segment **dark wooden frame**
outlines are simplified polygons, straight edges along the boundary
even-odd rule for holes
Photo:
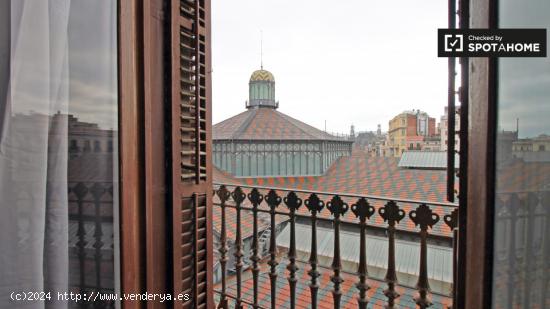
[[[146,283],[147,293],[164,293],[168,290],[167,279],[167,251],[169,247],[166,240],[167,222],[166,187],[165,148],[165,125],[164,104],[165,100],[164,89],[164,50],[165,46],[164,29],[165,25],[164,0],[145,0],[143,12],[144,32],[143,46],[144,82],[144,95],[145,173],[145,202],[146,224],[146,270],[147,274]],[[165,308],[167,304],[158,302],[147,302],[147,308]]]
[[[465,262],[463,271],[465,275],[464,308],[491,308],[491,300],[493,251],[493,216],[495,180],[496,105],[497,60],[493,58],[470,58],[469,67],[469,98],[468,157],[467,202],[468,208],[466,221]],[[471,0],[470,23],[470,28],[496,28],[497,0]]]
[[[143,24],[139,14],[142,10],[141,1],[135,0],[119,0],[118,5],[118,69],[119,91],[119,114],[120,196],[120,222],[121,293],[142,293],[145,289],[144,244],[143,240],[145,233],[144,225],[143,166],[144,161],[142,128],[143,118],[143,81],[141,61],[142,57],[141,38]],[[123,308],[142,308],[142,303],[134,301],[122,301]]]
[[[164,0],[118,0],[118,57],[120,145],[120,179],[121,283],[121,293],[169,293],[167,250],[171,249],[166,244],[167,217],[166,192],[164,105],[164,28]],[[152,302],[126,301],[122,303],[124,308],[166,308],[166,303]]]

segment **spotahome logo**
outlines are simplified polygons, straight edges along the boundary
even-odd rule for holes
[[[547,57],[547,52],[546,29],[498,29],[494,30],[484,29],[438,29],[438,57]]]
[[[445,51],[447,52],[451,52],[453,51],[458,52],[462,52],[463,50],[463,35],[459,34],[454,34],[456,35],[450,34],[446,34],[445,36],[444,34],[445,42]]]

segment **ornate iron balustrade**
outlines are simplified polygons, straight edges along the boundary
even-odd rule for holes
[[[68,186],[69,200],[69,248],[70,278],[69,283],[71,291],[84,294],[91,292],[114,293],[114,261],[113,224],[114,220],[113,213],[113,182],[69,182]],[[114,301],[99,301],[96,305],[102,308],[114,308]],[[90,306],[88,302],[82,302],[73,306],[84,307]]]
[[[541,191],[507,192],[496,193],[495,212],[495,253],[493,267],[494,271],[493,300],[497,307],[544,307],[550,298],[547,292],[549,284],[546,279],[550,271],[550,189]]]
[[[432,306],[430,287],[428,281],[427,240],[433,227],[444,222],[450,230],[456,233],[457,205],[449,203],[440,203],[374,196],[276,188],[216,183],[214,193],[214,204],[221,212],[221,228],[219,232],[219,260],[221,268],[221,289],[215,290],[219,297],[218,308],[227,308],[231,307],[240,308],[244,307],[261,308],[259,296],[259,278],[261,257],[258,253],[258,213],[269,214],[272,232],[276,230],[276,216],[287,217],[290,230],[290,237],[287,260],[288,299],[278,299],[284,296],[277,289],[277,267],[280,261],[277,255],[277,236],[275,232],[270,234],[269,253],[267,264],[270,286],[270,308],[279,308],[283,301],[290,308],[296,308],[297,293],[296,289],[298,264],[296,260],[296,218],[305,219],[311,221],[311,234],[303,237],[311,237],[311,245],[309,261],[309,289],[311,308],[317,308],[319,300],[320,278],[317,243],[317,222],[321,220],[332,222],[334,234],[333,254],[331,267],[332,299],[335,308],[341,307],[343,277],[342,272],[342,256],[340,240],[340,228],[343,223],[356,225],[359,229],[359,261],[355,280],[357,304],[360,309],[366,308],[369,303],[367,292],[370,288],[367,269],[366,238],[366,228],[373,224],[376,216],[383,220],[388,240],[387,271],[385,277],[386,288],[383,292],[386,298],[385,307],[390,308],[396,307],[396,300],[400,297],[396,269],[395,241],[398,223],[407,217],[414,224],[419,240],[420,257],[414,302],[421,308],[427,308]],[[252,213],[253,226],[251,258],[252,300],[243,298],[243,247],[241,213],[245,210]],[[236,213],[236,219],[234,247],[235,265],[235,293],[229,293],[226,273],[228,257],[226,214],[226,209],[233,209]],[[430,207],[441,207],[446,208],[444,217],[438,214]],[[348,220],[344,217],[351,213],[356,220]]]

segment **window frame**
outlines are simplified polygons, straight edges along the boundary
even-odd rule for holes
[[[492,271],[493,255],[493,230],[495,184],[496,115],[497,58],[469,58],[468,87],[468,120],[467,143],[461,143],[461,150],[466,151],[467,173],[466,179],[459,184],[462,189],[465,184],[466,192],[461,198],[461,207],[465,205],[465,210],[459,219],[459,225],[462,232],[459,237],[459,278],[458,297],[462,302],[459,307],[470,308],[491,308]],[[498,0],[475,0],[470,2],[470,9],[469,24],[470,28],[486,28],[493,29],[497,28]],[[469,211],[469,205],[475,206],[475,211]]]

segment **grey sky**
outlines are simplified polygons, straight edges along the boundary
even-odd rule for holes
[[[544,58],[500,58],[499,63],[499,100],[498,129],[503,130],[516,130],[516,119],[519,119],[519,134],[521,138],[537,136],[542,133],[550,134],[550,124],[548,120],[550,116],[550,57]],[[550,28],[550,21],[547,17],[550,7],[550,1],[546,0],[530,1],[528,7],[522,2],[507,0],[500,5],[500,13],[499,20],[501,28]],[[516,12],[523,12],[521,15]]]
[[[117,74],[116,1],[100,1],[74,0],[70,1],[39,2],[28,4],[12,1],[11,12],[11,51],[14,55],[11,60],[13,69],[11,85],[14,98],[11,111],[15,113],[33,113],[54,114],[58,112],[72,114],[81,121],[95,123],[105,129],[117,129]]]
[[[69,112],[77,117],[82,121],[96,123],[103,129],[117,129],[117,71],[116,2],[101,2],[81,0],[72,0],[71,5],[71,12],[69,24],[69,57],[70,97]]]
[[[327,119],[327,130],[348,133],[351,124],[355,124],[357,130],[374,130],[379,122],[386,131],[390,119],[405,109],[422,109],[439,120],[447,101],[447,60],[437,57],[437,28],[445,28],[447,21],[447,0],[426,0],[418,1],[396,0],[373,1],[347,0],[340,1],[308,0],[212,0],[213,52],[213,119],[216,123],[243,111],[245,102],[248,98],[248,82],[251,72],[260,67],[260,29],[264,38],[264,67],[276,76],[276,96],[280,103],[279,110],[312,125],[322,129]]]

